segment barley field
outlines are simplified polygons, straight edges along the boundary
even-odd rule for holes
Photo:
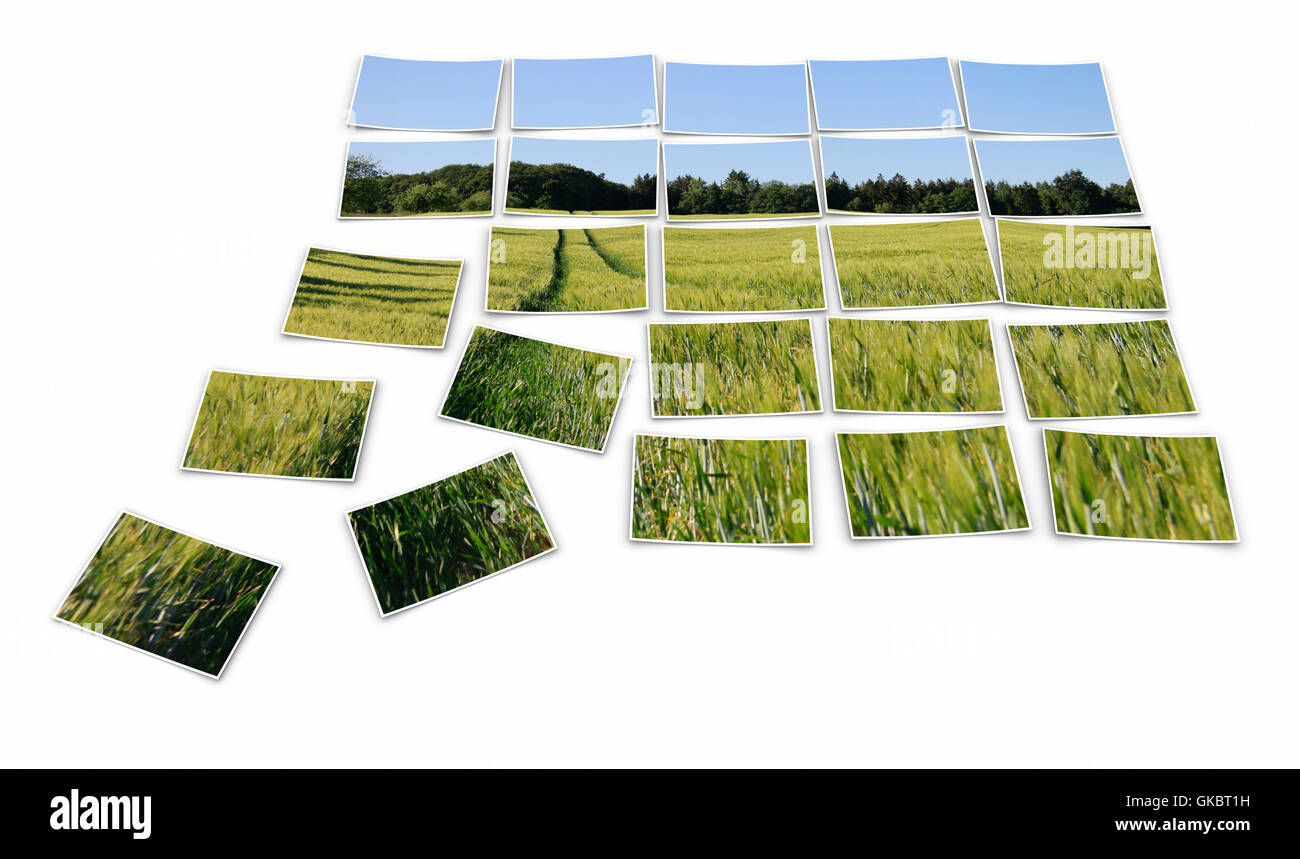
[[[761,212],[716,214],[674,214],[670,212],[668,216],[668,221],[707,221],[740,220],[786,219],[815,218],[822,216],[820,211],[800,212],[784,213],[780,212],[770,213]]]
[[[1122,416],[1187,413],[1197,411],[1177,352],[1169,324],[1164,320],[1144,321],[1053,326],[1011,325],[1008,329],[1028,414],[1031,419]]]
[[[516,312],[596,312],[644,309],[647,305],[645,262],[645,228],[641,226],[547,230],[493,226],[491,233],[486,310]]]
[[[509,453],[430,484],[346,514],[383,615],[400,610],[504,570],[554,549],[554,542],[514,454]]]
[[[1095,227],[1036,222],[1032,223],[998,219],[997,230],[1007,302],[1040,306],[1135,310],[1165,310],[1167,301],[1149,227],[1121,228],[1108,225]],[[1064,253],[1056,254],[1056,246],[1064,247]]]
[[[723,229],[664,227],[663,234],[665,309],[671,311],[724,312],[818,310],[825,307],[823,284],[816,225],[792,227]]]
[[[183,463],[183,468],[271,476],[350,480],[354,475],[375,382],[293,378],[215,371],[211,372]]]
[[[623,356],[593,352],[479,326],[474,328],[440,413],[445,417],[511,433],[595,451],[604,450],[631,359]]]
[[[1212,437],[1163,437],[1096,434],[1045,429],[1044,436],[1057,532],[1066,534],[1135,539],[1194,541],[1234,541],[1238,538],[1217,440]]]
[[[828,319],[834,406],[837,410],[871,412],[1001,412],[1004,408],[989,320],[888,320],[833,317]]]
[[[945,431],[851,434],[836,434],[852,535],[856,538],[932,536],[1022,530],[1030,526],[1008,435],[1004,426]]]
[[[649,324],[649,346],[653,415],[658,416],[689,416],[771,414],[820,411],[821,407],[810,319],[789,319],[769,321]]]
[[[646,209],[612,210],[565,210],[549,208],[521,207],[507,206],[504,211],[510,214],[550,215],[565,216],[631,217],[642,216],[653,216],[657,214],[657,210],[652,208]]]
[[[845,309],[861,309],[997,302],[1001,299],[980,220],[976,218],[916,223],[872,225],[832,225],[828,226],[842,304]]]
[[[310,248],[283,330],[287,334],[364,343],[442,348],[462,267],[460,260],[407,259],[373,256]]]
[[[635,439],[631,536],[634,540],[738,544],[810,544],[811,540],[807,442],[802,439],[757,440],[681,438],[638,434]]]
[[[58,611],[57,618],[98,631],[108,637],[215,677],[220,675],[278,568],[274,565],[211,544],[123,512]]]

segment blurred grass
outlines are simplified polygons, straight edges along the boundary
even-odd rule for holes
[[[1057,531],[1064,533],[1160,540],[1236,540],[1237,536],[1217,441],[1211,437],[1158,437],[1079,433],[1046,429],[1045,440]]]
[[[759,440],[679,438],[637,434],[635,439],[632,526],[634,539],[720,543],[810,543],[807,442],[801,439]]]
[[[349,513],[348,518],[379,602],[385,614],[422,601],[510,567],[555,547],[513,452],[507,454],[415,490]]]
[[[1011,325],[1008,329],[1030,418],[1096,417],[1193,412],[1195,408],[1167,320],[1052,326]]]
[[[227,550],[125,513],[121,515],[56,615],[63,620],[93,628],[100,624],[106,636],[216,677],[222,670],[277,570],[276,566]]]
[[[663,227],[665,286],[665,306],[666,310],[712,312],[812,310],[825,307],[816,225],[794,227],[717,229]],[[802,261],[796,261],[794,242],[802,242]]]
[[[493,227],[489,269],[487,304],[489,310],[524,312],[591,312],[640,309],[647,305],[645,266],[644,228],[640,226],[552,230]]]
[[[804,318],[780,320],[715,323],[649,324],[651,374],[660,374],[672,367],[684,368],[693,385],[695,367],[701,371],[700,390],[684,392],[660,383],[654,401],[654,414],[702,416],[801,412],[821,409],[810,322]],[[698,407],[691,400],[691,393],[699,394]]]
[[[846,410],[880,412],[999,412],[1003,407],[990,326],[987,319],[911,321],[830,317],[829,335],[834,385],[834,408]]]
[[[442,347],[461,269],[461,261],[405,259],[362,255],[312,248],[308,254],[284,329],[286,333],[325,338],[396,345]]]
[[[371,381],[344,381],[290,378],[215,371],[210,376],[184,461],[186,468],[251,474],[315,478],[350,479],[354,474],[374,385]]]
[[[476,325],[441,411],[444,416],[521,435],[596,450],[603,448],[612,423],[628,365],[627,358],[559,345]]]
[[[1066,224],[1016,222],[998,219],[997,224],[1006,301],[1045,306],[1119,309],[1165,309],[1166,300],[1153,241],[1149,246],[1150,273],[1147,278],[1135,278],[1133,267],[1048,267],[1044,258],[1049,247],[1043,241],[1050,232],[1064,236]],[[1125,236],[1130,245],[1151,239],[1151,228],[1121,228],[1109,225],[1093,227],[1075,225],[1078,234]]]
[[[829,229],[843,308],[901,307],[1001,301],[980,218],[933,222],[873,225],[829,225]]]
[[[1005,426],[945,431],[859,434],[839,433],[837,439],[853,537],[893,537],[975,533],[1029,528],[1029,522]]]

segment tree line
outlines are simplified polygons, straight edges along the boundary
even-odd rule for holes
[[[490,212],[492,207],[493,164],[450,164],[431,171],[407,174],[396,174],[385,171],[378,159],[363,153],[348,155],[341,210],[345,214],[378,215],[447,212]]]
[[[1031,216],[1112,214],[1139,211],[1139,205],[1131,177],[1124,185],[1113,183],[1104,188],[1078,169],[1068,171],[1048,182],[1010,184],[1004,181],[984,183],[991,215]]]
[[[631,184],[615,182],[600,174],[567,163],[535,164],[519,161],[511,161],[507,192],[507,208],[555,210],[568,212],[601,211],[654,210],[656,206],[656,177],[652,174],[637,175]]]
[[[930,214],[977,211],[978,205],[973,179],[958,180],[954,178],[910,181],[900,173],[886,179],[882,174],[852,186],[834,171],[826,180],[827,207],[832,210],[886,214]]]
[[[816,213],[820,211],[815,186],[811,183],[794,184],[773,180],[765,182],[752,178],[743,170],[732,170],[722,182],[707,182],[699,177],[684,175],[673,178],[667,185],[668,212],[673,215],[727,215]]]

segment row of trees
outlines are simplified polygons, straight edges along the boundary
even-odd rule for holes
[[[1140,211],[1132,179],[1123,184],[1113,183],[1104,188],[1089,178],[1080,170],[1070,170],[1049,182],[1010,184],[1006,182],[986,182],[985,188],[991,214],[1019,216],[1113,214]]]
[[[777,181],[762,182],[752,178],[743,170],[732,170],[722,182],[709,182],[691,175],[676,176],[667,186],[668,212],[673,215],[726,215],[815,213],[820,211],[815,186],[811,183],[793,184]]]
[[[397,215],[448,212],[486,212],[491,210],[493,165],[449,164],[432,171],[410,174],[395,174],[385,171],[378,160],[364,153],[356,153],[348,156],[343,189],[342,213],[346,215]]]
[[[977,211],[978,205],[974,183],[971,179],[961,180],[953,178],[928,180],[917,179],[910,182],[900,173],[887,178],[880,174],[874,179],[865,180],[856,185],[851,185],[833,171],[826,181],[827,206],[831,210],[888,214],[932,214]]]
[[[566,212],[652,210],[656,208],[656,177],[651,174],[637,175],[631,184],[615,182],[600,174],[566,163],[536,164],[519,161],[511,161],[507,192],[507,208],[557,210]]]

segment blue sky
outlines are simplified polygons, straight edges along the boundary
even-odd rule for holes
[[[665,62],[665,131],[723,134],[809,134],[806,74],[803,64],[787,65],[717,65]]]
[[[657,122],[653,55],[639,55],[629,57],[562,60],[532,59],[514,59],[512,69],[513,126],[519,128],[569,128],[623,126]]]
[[[788,183],[815,183],[810,147],[806,140],[773,142],[704,144],[664,143],[665,172],[669,181],[678,176],[691,175],[707,181],[723,181],[732,169],[745,170],[751,178],[763,181],[779,180]]]
[[[823,136],[821,140],[823,174],[828,177],[833,171],[852,185],[879,175],[889,178],[898,173],[909,180],[972,179],[973,174],[965,135],[949,137],[917,138],[850,138]]]
[[[948,57],[929,58],[896,60],[810,61],[810,67],[818,127],[829,130],[882,130],[960,126],[962,116]]]
[[[537,164],[566,163],[600,174],[612,181],[628,184],[639,174],[657,175],[658,142],[654,139],[600,140],[579,140],[514,136],[510,156],[511,160]]]
[[[350,141],[348,154],[367,153],[379,159],[384,170],[390,173],[407,174],[431,171],[448,164],[492,164],[494,160],[495,142],[492,138],[460,141]]]
[[[494,127],[502,60],[459,62],[392,59],[367,55],[363,58],[353,102],[354,125],[419,130],[489,130]]]
[[[1068,134],[1106,133],[1116,131],[1100,65],[1096,63],[1053,65],[1024,65],[961,61],[960,66],[970,128],[978,130],[1013,133]]]
[[[1118,137],[1071,140],[977,140],[975,146],[982,179],[986,182],[1004,180],[1010,183],[1049,181],[1071,169],[1080,169],[1092,180],[1104,186],[1114,183],[1124,184],[1130,177]]]

